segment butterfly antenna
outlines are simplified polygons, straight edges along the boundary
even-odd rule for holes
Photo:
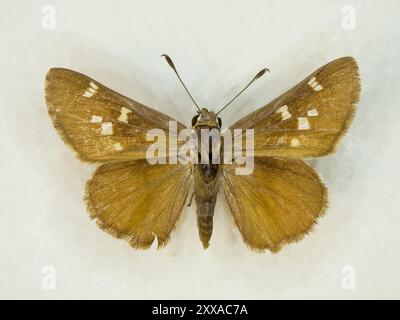
[[[200,110],[200,109],[198,105],[192,96],[184,83],[181,78],[171,58],[166,54],[163,54],[160,56],[164,57],[169,65],[173,70],[189,96],[193,102],[196,106],[198,110],[199,112]]]
[[[256,75],[241,91],[235,96],[223,107],[217,112],[217,115],[223,111],[226,108],[235,100],[254,82],[266,73],[267,71],[270,72],[270,70],[266,68],[264,68],[256,74]]]

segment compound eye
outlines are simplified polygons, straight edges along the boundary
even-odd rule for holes
[[[195,125],[197,122],[199,115],[195,115],[192,119],[192,127],[195,126]]]
[[[220,129],[222,126],[222,120],[219,116],[218,118],[218,122]]]

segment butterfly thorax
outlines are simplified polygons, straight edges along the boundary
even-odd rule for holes
[[[204,108],[192,119],[192,125],[198,137],[202,137],[202,130],[205,129],[210,133],[205,142],[201,141],[201,148],[207,148],[203,153],[199,150],[198,157],[198,164],[195,165],[194,172],[195,187],[194,188],[197,211],[197,219],[199,235],[204,247],[207,248],[212,234],[213,220],[214,211],[219,187],[219,182],[221,173],[220,160],[217,164],[215,158],[220,156],[220,150],[213,151],[213,144],[216,144],[219,138],[219,134],[221,125],[221,121],[214,112]]]

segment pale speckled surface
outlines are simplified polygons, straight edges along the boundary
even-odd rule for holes
[[[200,1],[153,1],[53,1],[57,11],[57,30],[41,29],[42,7],[48,1],[2,1],[0,5],[0,141],[2,149],[0,181],[0,298],[345,298],[400,298],[400,269],[399,156],[400,90],[398,1]],[[267,66],[272,70],[223,114],[225,124],[229,124],[274,98],[326,62],[341,56],[353,55],[360,64],[362,79],[361,101],[353,125],[335,155],[313,162],[330,189],[330,208],[313,234],[301,242],[284,248],[280,254],[256,254],[245,248],[223,201],[217,203],[214,234],[209,250],[203,251],[197,236],[194,207],[186,208],[168,247],[163,250],[135,251],[124,242],[116,240],[98,229],[89,219],[82,201],[85,183],[95,166],[80,163],[63,143],[51,125],[43,99],[43,81],[47,69],[56,66],[77,70],[130,97],[188,123],[195,111],[167,64],[159,57],[163,53],[170,54],[194,95],[203,106],[220,106],[262,67]],[[351,3],[356,8],[357,28],[350,31],[341,29],[342,5]],[[46,265],[55,266],[57,274],[56,290],[42,290],[42,268]],[[343,267],[350,264],[356,268],[356,290],[344,290],[341,285]]]

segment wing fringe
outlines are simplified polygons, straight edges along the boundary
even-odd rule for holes
[[[343,57],[342,59],[347,59],[351,61],[352,69],[353,88],[354,90],[350,108],[347,117],[344,122],[342,129],[337,137],[333,143],[331,148],[324,153],[317,157],[328,155],[336,152],[338,146],[341,139],[348,131],[351,124],[352,123],[356,113],[356,106],[359,101],[361,93],[361,80],[360,73],[358,65],[356,61],[353,57]]]
[[[62,70],[62,68],[51,68],[47,73],[45,79],[45,99],[48,109],[48,114],[52,121],[53,127],[55,128],[62,140],[73,152],[76,157],[83,162],[92,163],[98,163],[98,161],[89,159],[85,157],[77,151],[77,149],[68,135],[61,123],[58,119],[57,110],[56,112],[57,107],[52,103],[51,94],[50,87],[51,89],[51,82],[55,77],[54,72],[58,70]]]

